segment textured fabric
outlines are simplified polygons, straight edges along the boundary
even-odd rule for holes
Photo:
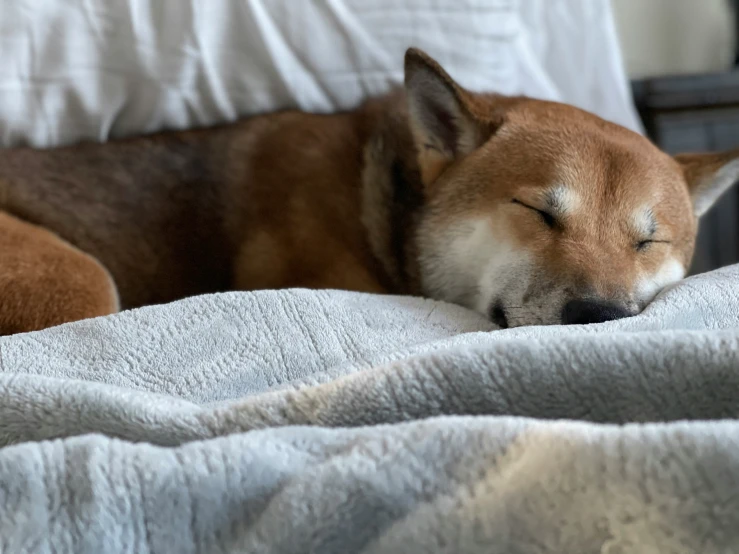
[[[352,108],[368,95],[382,93],[402,81],[403,53],[408,46],[419,46],[435,56],[459,82],[473,89],[565,100],[634,129],[640,128],[630,97],[607,0],[566,0],[572,9],[563,10],[561,1],[517,0],[252,0],[7,0],[0,2],[0,145],[56,146],[84,139],[99,140],[159,130],[209,125],[252,114],[292,107],[321,112]]]
[[[730,552],[739,544],[739,272],[738,266],[688,279],[660,295],[640,317],[586,327],[537,327],[495,331],[483,318],[460,308],[425,300],[335,292],[283,291],[206,296],[0,340],[0,442],[0,552],[69,552],[506,552],[607,552]]]

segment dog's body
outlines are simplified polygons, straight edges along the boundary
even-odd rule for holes
[[[49,230],[100,262],[110,272],[123,309],[215,291],[294,287],[335,288],[371,292],[420,293],[409,263],[408,275],[391,274],[372,250],[372,243],[393,256],[392,264],[403,255],[394,241],[410,239],[397,233],[406,226],[406,210],[420,191],[413,191],[414,158],[410,133],[400,125],[400,137],[390,119],[401,118],[405,100],[400,93],[370,102],[357,112],[335,115],[317,115],[290,111],[248,119],[232,125],[200,130],[166,133],[99,144],[90,143],[49,150],[19,149],[0,150],[0,209],[27,222]],[[408,187],[407,199],[380,185],[367,193],[362,180],[363,148],[384,124],[388,126],[389,169],[410,174],[407,182],[398,174],[393,176],[400,187]],[[71,275],[90,262],[81,258],[64,273],[55,272],[55,282],[44,281],[43,290],[29,291],[0,278],[5,298],[19,291],[12,303],[20,311],[34,310],[39,296],[58,288],[51,296],[58,296],[67,288]],[[0,331],[19,330],[19,317],[0,301]],[[45,306],[32,328],[47,326],[50,310]],[[385,162],[384,153],[376,151],[372,169]],[[394,217],[392,236],[387,235],[385,216]],[[396,162],[394,155],[404,149],[407,159]],[[31,263],[41,272],[49,266]],[[63,305],[52,311],[68,311]],[[99,313],[110,312],[108,304]],[[387,205],[393,213],[383,214]]]
[[[186,296],[233,288],[275,288],[305,285],[379,289],[360,225],[361,186],[359,182],[361,131],[350,116],[323,116],[295,113],[285,113],[241,122],[227,127],[164,134],[100,144],[87,144],[45,151],[29,150],[0,151],[1,207],[25,220],[46,228],[98,259],[112,274],[124,308],[169,301]]]
[[[5,262],[0,267],[0,333],[32,330],[67,321],[129,308],[213,291],[300,287],[425,295],[478,309],[503,326],[539,323],[588,323],[637,313],[661,288],[683,277],[692,255],[697,218],[737,175],[736,153],[670,159],[640,136],[572,107],[527,99],[473,94],[458,87],[435,62],[416,50],[406,56],[406,89],[368,102],[356,111],[329,116],[287,111],[253,118],[228,126],[47,150],[0,149],[0,254]]]

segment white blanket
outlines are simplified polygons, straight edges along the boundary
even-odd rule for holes
[[[284,291],[207,296],[0,340],[0,407],[0,510],[0,552],[338,552],[665,553],[734,551],[739,537],[739,375],[739,266],[689,279],[663,294],[639,317],[588,327],[543,327],[494,331],[487,321],[461,308],[424,300],[334,292]]]

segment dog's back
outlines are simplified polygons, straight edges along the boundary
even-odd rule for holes
[[[228,165],[226,143],[235,131],[228,129],[162,134],[101,144],[89,143],[49,150],[18,149],[0,150],[0,207],[18,217],[51,230],[67,241],[101,261],[113,275],[125,306],[162,302],[203,291],[222,289],[228,286],[228,259],[233,247],[225,231],[228,201],[225,197],[226,172],[235,170]]]
[[[236,288],[276,288],[294,286],[321,286],[327,271],[337,276],[336,288],[380,289],[373,274],[365,270],[371,259],[360,223],[361,117],[356,113],[323,116],[296,112],[281,112],[238,122],[231,125],[191,131],[169,132],[99,144],[89,143],[47,150],[24,148],[0,150],[0,209],[49,230],[101,262],[113,275],[123,308],[166,302],[187,296]]]

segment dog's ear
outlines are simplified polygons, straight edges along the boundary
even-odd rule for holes
[[[694,212],[698,217],[704,215],[723,193],[739,180],[739,148],[728,152],[704,154],[684,154],[674,157],[681,166],[686,179],[693,204]]]
[[[423,181],[427,185],[434,181],[449,164],[457,158],[468,154],[480,146],[492,133],[490,122],[483,122],[473,114],[470,104],[470,94],[457,84],[436,61],[420,50],[411,47],[405,54],[405,85],[407,96],[409,115],[409,120],[419,157],[419,164]]]

